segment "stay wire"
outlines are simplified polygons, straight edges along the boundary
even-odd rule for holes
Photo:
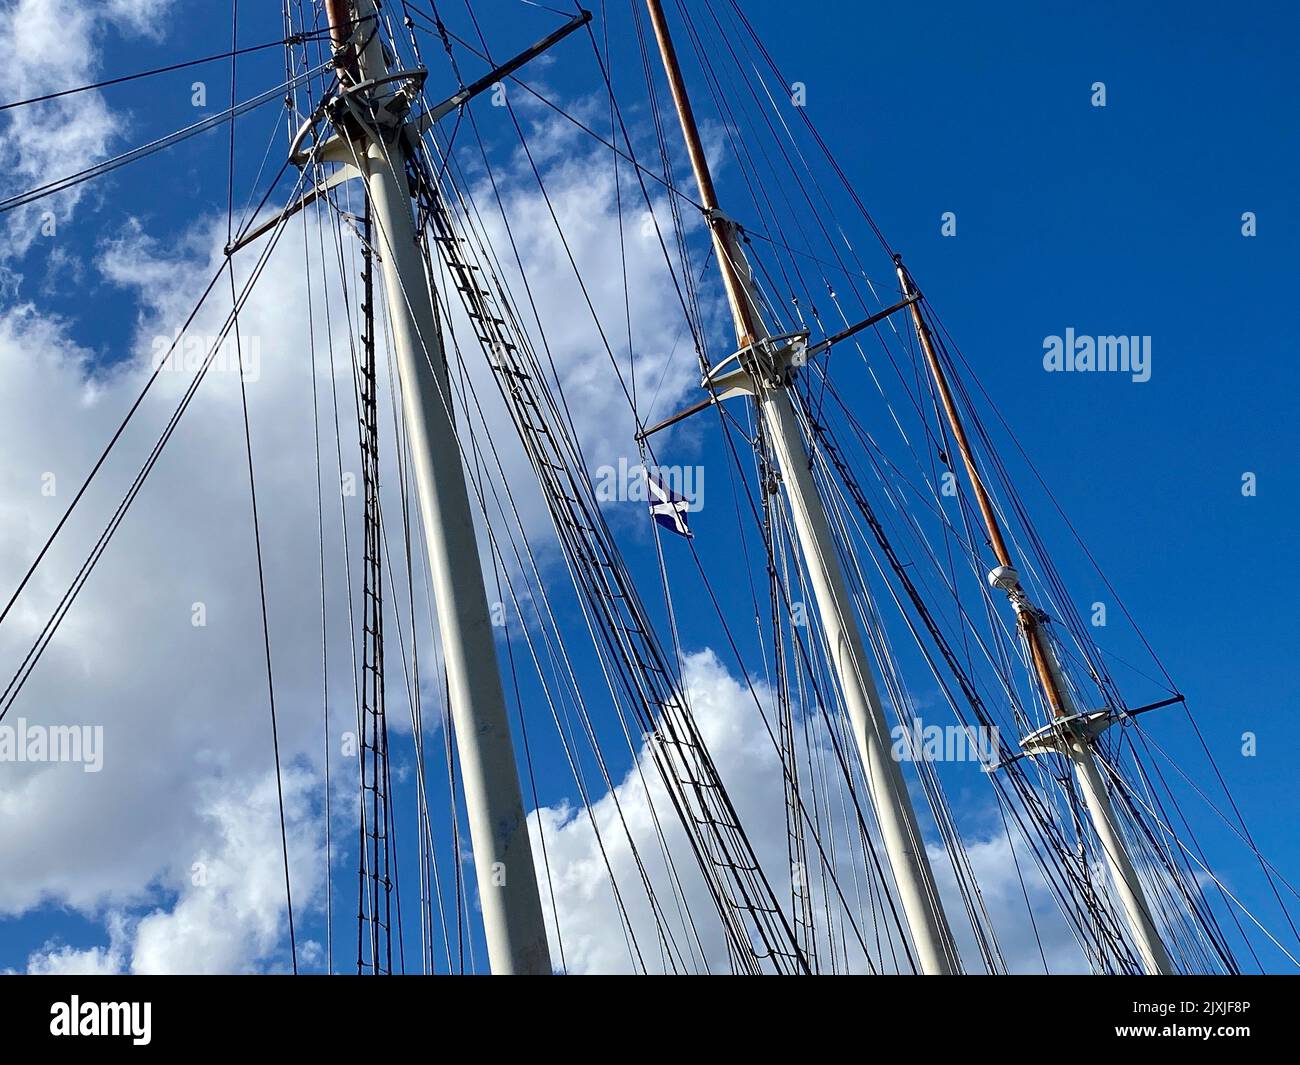
[[[297,76],[290,81],[237,104],[233,103],[230,108],[114,157],[73,173],[31,188],[0,201],[0,214],[7,212],[104,175],[139,159],[144,158],[227,122],[232,122],[241,115],[274,100],[282,100],[286,92],[290,92],[324,69],[329,69],[328,65]]]
[[[248,46],[195,59],[172,64],[24,99],[0,104],[0,112],[15,108],[65,97],[199,65],[221,61],[273,48],[287,47],[306,42],[329,30],[291,34],[277,41]]]
[[[297,952],[288,849],[286,816],[272,660],[266,587],[249,412],[238,316],[239,304],[234,273],[234,261],[232,256],[227,258],[232,302],[232,314],[240,390],[259,590],[260,608],[275,769],[292,968],[294,975],[298,973]],[[235,139],[236,124],[232,117],[229,126],[227,247],[233,238],[234,210]],[[230,84],[231,112],[235,110],[239,15],[239,0],[232,0],[232,36]]]

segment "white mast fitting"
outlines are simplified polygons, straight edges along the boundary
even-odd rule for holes
[[[392,98],[394,84],[381,41],[373,0],[326,0],[346,111],[319,157],[352,164],[365,180],[376,223],[376,247],[381,262],[441,640],[490,964],[493,974],[550,974],[552,967],[471,511],[451,409],[451,396],[443,345],[416,236],[405,164],[410,125],[405,108],[368,107],[366,88]]]
[[[772,338],[764,325],[749,266],[732,222],[719,213],[716,194],[660,0],[646,0],[708,222],[733,317],[739,351],[710,371],[703,384],[718,400],[744,394],[754,396],[776,456],[806,568],[810,576],[831,660],[852,726],[870,797],[922,971],[929,976],[960,972],[959,960],[899,763],[892,757],[889,728],[834,544],[826,512],[815,483],[788,387],[789,372],[803,364],[807,354],[807,333]]]

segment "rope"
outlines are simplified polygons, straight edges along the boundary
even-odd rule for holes
[[[232,306],[231,321],[234,330],[249,482],[251,511],[257,564],[260,607],[275,768],[292,968],[294,975],[298,973],[296,941],[288,852],[286,819],[283,788],[265,579],[250,424],[241,340],[238,327],[239,302],[236,287],[233,258],[228,256],[226,260],[229,274]],[[233,238],[234,204],[235,124],[232,119],[229,126],[227,247]],[[232,114],[235,110],[236,78],[238,47],[238,0],[232,0],[232,33],[230,90]]]

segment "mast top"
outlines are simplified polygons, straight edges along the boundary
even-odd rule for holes
[[[715,186],[664,12],[660,0],[647,0],[647,6],[666,72],[707,221],[711,230],[722,276],[732,311],[739,348],[746,348],[766,333],[748,288],[740,274],[741,255],[734,237],[734,226],[720,212]]]

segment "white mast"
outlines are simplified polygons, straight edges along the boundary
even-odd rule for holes
[[[660,0],[646,0],[710,229],[733,317],[739,351],[710,372],[703,385],[720,399],[742,394],[754,395],[776,457],[805,564],[811,580],[831,660],[853,729],[869,793],[922,970],[926,975],[960,972],[960,961],[949,929],[901,769],[891,754],[889,727],[835,548],[825,509],[816,486],[794,408],[787,391],[789,371],[804,362],[807,334],[772,338],[763,323],[749,267],[733,223],[720,214],[714,187]]]
[[[1092,742],[1113,721],[1108,711],[1077,713],[1062,671],[1056,649],[1044,630],[1042,618],[1023,590],[989,495],[978,472],[964,426],[918,301],[919,294],[900,257],[894,259],[903,294],[910,299],[913,322],[997,560],[999,564],[989,575],[990,583],[1006,594],[1017,616],[1018,627],[1030,653],[1035,673],[1053,715],[1053,722],[1022,740],[1022,750],[1031,755],[1059,752],[1070,761],[1092,823],[1103,850],[1112,883],[1120,897],[1132,938],[1148,974],[1167,974],[1173,971],[1167,952],[1155,926],[1141,884],[1115,820],[1114,811],[1092,750]]]
[[[328,157],[358,165],[366,182],[376,224],[376,248],[381,261],[441,639],[491,969],[494,974],[549,974],[551,970],[545,927],[458,440],[451,415],[451,395],[442,342],[415,233],[410,190],[405,168],[409,123],[405,115],[381,109],[375,117],[357,100],[347,111]],[[390,77],[373,0],[326,0],[340,66],[353,84],[378,81]],[[362,45],[355,54],[340,53],[355,43]]]

